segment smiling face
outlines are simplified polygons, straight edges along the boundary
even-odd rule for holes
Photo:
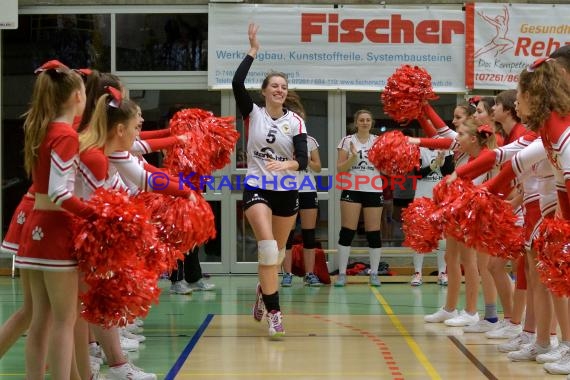
[[[370,133],[373,123],[372,115],[365,111],[361,111],[363,112],[357,112],[354,123],[356,128],[358,132],[363,133]]]
[[[271,106],[277,105],[282,106],[285,101],[287,97],[288,89],[288,82],[283,76],[279,75],[272,75],[267,78],[264,82],[262,89],[262,94],[265,99],[266,105]]]

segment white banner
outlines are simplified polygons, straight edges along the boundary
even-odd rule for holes
[[[480,89],[515,89],[520,72],[537,59],[547,56],[559,47],[570,43],[570,5],[534,4],[508,4],[472,3],[467,5],[466,20],[468,33],[466,37],[467,53],[467,59],[466,82],[468,87]]]
[[[18,29],[18,0],[0,0],[0,29]]]
[[[209,13],[208,86],[214,89],[230,89],[233,74],[249,48],[247,32],[248,24],[253,22],[259,25],[258,38],[261,48],[247,78],[246,86],[259,88],[262,80],[269,71],[274,70],[288,73],[290,88],[304,89],[383,90],[388,77],[401,65],[408,64],[424,67],[431,74],[434,89],[438,92],[465,92],[464,52],[465,34],[464,14],[460,7],[405,7],[390,9],[379,6],[368,7],[362,6],[336,8],[319,6],[286,5],[218,4],[210,3]]]

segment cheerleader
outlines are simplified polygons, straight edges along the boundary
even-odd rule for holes
[[[427,322],[443,322],[450,326],[468,326],[478,324],[479,316],[476,305],[479,274],[477,267],[477,257],[474,250],[457,241],[447,238],[446,262],[448,266],[448,293],[445,306],[434,314],[428,315],[423,319]],[[439,130],[445,129],[445,134],[455,136],[455,140],[450,138],[430,139],[423,139],[409,138],[409,142],[434,149],[455,150],[459,153],[456,158],[456,166],[461,166],[487,149],[494,148],[496,144],[494,133],[490,126],[479,126],[476,121],[468,119],[457,128],[457,132],[453,131],[446,127]],[[465,274],[466,294],[466,309],[458,313],[456,308],[461,282],[460,262],[463,266]],[[480,183],[487,179],[485,175],[473,181]],[[431,119],[440,118],[433,112],[427,111],[432,114]],[[486,302],[487,306],[492,302]],[[438,134],[442,134],[438,129]],[[486,315],[491,313],[486,311]]]
[[[72,126],[75,117],[83,114],[86,99],[84,82],[78,74],[57,61],[40,67],[30,105],[24,124],[25,136],[25,169],[32,177],[36,191],[34,207],[22,231],[21,244],[16,260],[16,266],[26,273],[30,287],[33,312],[26,344],[26,366],[27,378],[44,378],[47,352],[52,379],[69,379],[72,365],[73,343],[73,329],[77,316],[78,279],[77,263],[72,254],[73,214],[86,219],[93,215],[93,210],[73,195],[73,189],[78,151],[77,133]]]

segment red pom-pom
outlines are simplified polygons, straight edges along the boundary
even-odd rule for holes
[[[95,217],[91,220],[77,220],[75,246],[79,269],[84,273],[84,280],[88,287],[87,293],[81,295],[84,308],[83,315],[88,321],[107,327],[126,324],[138,316],[146,316],[152,302],[157,302],[159,294],[157,274],[147,261],[149,253],[159,248],[160,243],[157,239],[155,229],[150,220],[150,214],[143,203],[133,200],[124,192],[100,188],[95,191],[88,203],[95,209]]]
[[[466,180],[459,178],[447,185],[447,176],[433,187],[433,200],[438,206],[443,207],[447,206],[451,202],[455,200],[460,196],[466,192],[471,192],[475,190],[475,185],[473,185],[472,181]]]
[[[421,67],[408,65],[402,65],[393,75],[388,78],[385,88],[381,95],[385,113],[398,122],[407,122],[416,119],[420,116],[423,104],[428,100],[437,99],[432,87],[431,81],[431,77],[427,71]]]
[[[420,154],[419,147],[408,143],[407,138],[399,131],[390,131],[379,136],[375,141],[368,153],[368,158],[373,165],[381,172],[390,176],[400,176],[408,174],[412,170],[419,167]]]
[[[231,154],[235,147],[239,134],[236,130],[233,117],[216,117],[211,112],[200,109],[184,109],[177,112],[170,121],[171,135],[187,135],[187,141],[178,143],[167,150],[164,165],[173,175],[195,173],[199,176],[209,175],[214,171],[222,168],[231,162]]]
[[[402,245],[410,247],[419,253],[428,253],[434,251],[438,246],[438,242],[442,237],[442,226],[440,218],[441,214],[437,213],[437,207],[431,199],[424,197],[416,199],[406,208],[402,212],[403,230],[405,238]]]
[[[135,266],[131,264],[123,267],[120,272],[114,273],[110,278],[91,278],[88,282],[89,288],[87,292],[80,295],[83,308],[81,313],[84,319],[92,323],[108,328],[116,326],[125,326],[137,317],[146,317],[153,303],[158,303],[160,292],[157,282],[157,277],[154,271],[145,270],[140,266]]]
[[[556,295],[562,297],[566,297],[570,295],[570,263],[570,221],[566,220],[554,219],[544,219],[540,227],[538,236],[535,240],[535,248],[538,252],[537,257],[538,262],[537,268],[542,283]]]
[[[444,225],[444,234],[462,242],[467,246],[488,254],[506,259],[515,259],[524,254],[524,232],[522,227],[516,225],[517,217],[514,213],[511,205],[484,189],[476,187],[469,181],[458,179],[448,186],[443,179],[434,189],[434,198],[442,213],[442,221]]]
[[[111,190],[107,190],[100,188],[95,191],[88,202],[95,210],[95,218],[91,220],[77,220],[77,230],[75,240],[75,247],[79,269],[84,272],[86,276],[107,277],[122,267],[138,257],[143,257],[156,242],[156,233],[154,227],[150,222],[150,214],[143,204],[131,201],[127,193]]]
[[[156,227],[159,238],[165,243],[172,246],[180,252],[185,252],[203,244],[209,240],[215,238],[216,232],[213,213],[209,204],[200,194],[194,193],[191,199],[151,193],[143,193],[137,196],[142,202],[146,204],[152,215],[152,220]],[[183,259],[179,254],[168,260],[168,265],[172,265],[176,263],[176,259]]]

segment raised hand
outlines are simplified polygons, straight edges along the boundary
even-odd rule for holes
[[[260,47],[257,37],[257,31],[259,30],[259,26],[253,23],[250,23],[248,27],[248,36],[250,44],[250,49],[249,53],[255,57],[255,55],[259,49]]]

